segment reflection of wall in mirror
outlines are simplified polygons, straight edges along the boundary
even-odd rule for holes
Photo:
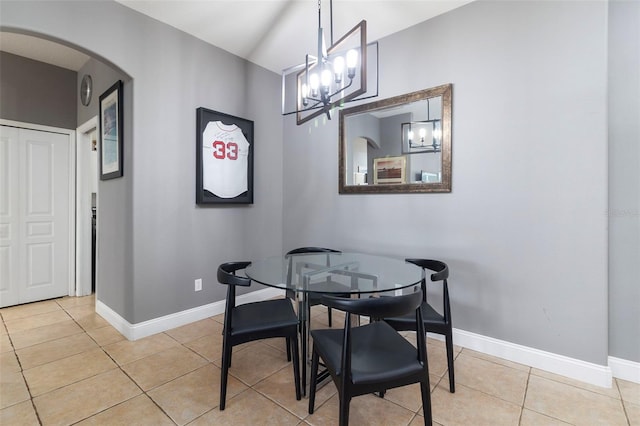
[[[370,114],[359,114],[351,117],[347,117],[345,121],[345,137],[346,141],[345,148],[345,161],[346,185],[354,185],[354,173],[358,172],[358,165],[361,169],[371,169],[367,157],[367,146],[379,143],[380,139],[380,132],[378,120]]]
[[[353,180],[346,183],[349,185],[361,185],[366,184],[367,168],[367,140],[363,138],[357,138],[353,141],[352,148],[352,152],[353,176]]]
[[[442,152],[438,152],[436,153],[424,153],[408,155],[408,162],[407,166],[408,170],[408,182],[425,182],[422,177],[422,171],[438,176],[441,172]],[[427,182],[434,182],[434,180],[430,179],[426,181]]]
[[[428,102],[429,108],[428,119],[434,120],[435,119],[442,119],[442,95],[437,97],[429,98]]]

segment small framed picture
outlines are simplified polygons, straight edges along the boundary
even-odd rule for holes
[[[99,136],[100,176],[101,180],[105,180],[123,176],[123,96],[123,83],[119,80],[99,97]]]
[[[406,156],[397,156],[395,157],[390,157],[374,158],[374,184],[401,184],[406,183]]]
[[[254,140],[254,125],[253,121],[200,107],[196,111],[196,204],[253,204],[253,162]]]

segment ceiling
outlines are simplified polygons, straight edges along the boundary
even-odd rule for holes
[[[270,70],[279,73],[284,69],[303,62],[305,53],[315,54],[317,47],[318,5],[317,0],[116,0],[121,4],[183,31]],[[468,3],[473,0],[333,0],[333,27],[336,41],[362,19],[367,20],[367,41],[371,42]],[[0,50],[12,53],[77,71],[90,58],[84,54],[45,40],[18,34],[0,33]],[[322,0],[322,25],[329,45],[330,23],[330,0]]]
[[[40,38],[16,33],[0,32],[0,51],[3,51],[60,67],[75,71],[79,70],[89,59],[88,56],[74,49]]]

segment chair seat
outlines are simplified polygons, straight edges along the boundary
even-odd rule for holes
[[[433,307],[426,302],[422,302],[421,307],[423,322],[427,328],[432,328],[428,325],[444,325],[445,321],[443,315],[439,314]],[[415,314],[410,313],[403,316],[383,319],[387,322],[391,324],[398,330],[410,330],[415,331]]]
[[[298,319],[296,315],[289,299],[276,299],[239,305],[234,308],[231,326],[231,335],[245,334],[250,333],[257,333],[266,330],[272,330],[279,327],[285,328],[291,326],[297,327],[298,323]]]
[[[419,362],[416,356],[416,348],[412,345],[385,322],[376,322],[352,329],[352,356],[351,367],[352,383],[359,384],[379,383],[405,376],[409,377],[419,372],[424,368]],[[344,331],[340,329],[311,330],[315,346],[328,367],[340,376],[343,338]],[[415,313],[413,317],[415,323]]]

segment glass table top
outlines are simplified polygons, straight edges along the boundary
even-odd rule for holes
[[[396,290],[419,284],[422,277],[422,269],[401,259],[360,253],[313,253],[271,257],[254,262],[244,270],[246,275],[254,281],[269,286],[301,292],[332,293],[370,293]]]

